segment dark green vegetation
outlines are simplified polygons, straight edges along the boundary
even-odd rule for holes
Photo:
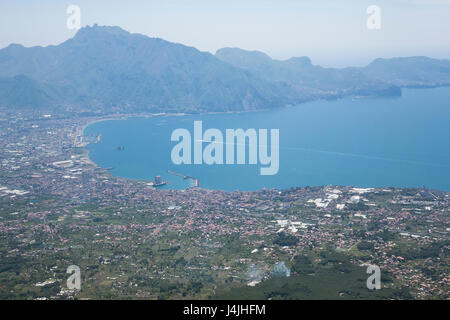
[[[273,242],[273,243],[278,245],[281,246],[294,246],[298,243],[298,239],[294,236],[282,232],[278,234]]]
[[[318,254],[316,263],[313,263],[307,255],[302,254],[294,257],[292,269],[294,274],[289,277],[277,278],[272,278],[261,283],[253,287],[244,287],[234,288],[228,291],[219,292],[215,298],[220,299],[413,299],[406,288],[397,289],[391,288],[393,280],[387,274],[380,280],[386,287],[381,290],[368,290],[366,284],[367,277],[366,268],[356,266],[350,262],[349,256],[332,251],[323,251]]]
[[[378,59],[365,68],[350,68],[338,69],[316,66],[306,57],[277,61],[260,52],[249,52],[238,49],[221,49],[215,55],[182,45],[138,34],[131,34],[117,27],[101,27],[95,26],[82,28],[74,37],[57,46],[26,48],[15,43],[0,51],[0,104],[5,107],[24,108],[39,108],[44,110],[84,114],[98,114],[142,112],[190,112],[251,110],[280,107],[317,99],[333,99],[348,96],[396,96],[401,94],[401,87],[424,87],[450,85],[450,61],[418,57],[387,60]]]
[[[450,257],[450,240],[444,240],[442,241],[435,242],[422,247],[402,247],[396,248],[392,250],[392,254],[404,257],[405,260],[426,259],[436,257],[443,253],[445,257]]]

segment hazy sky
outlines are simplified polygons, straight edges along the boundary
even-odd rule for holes
[[[81,25],[116,25],[130,31],[185,44],[213,53],[220,48],[228,46],[264,51],[274,58],[285,59],[294,56],[310,56],[315,64],[334,66],[363,65],[378,57],[426,55],[437,58],[450,58],[450,0],[271,0],[129,0],[125,1],[113,0],[52,0],[0,0],[0,49],[12,43],[19,43],[26,46],[58,44],[73,36],[76,31],[66,28],[66,21],[69,16],[66,12],[68,5],[75,4],[81,8]],[[369,5],[378,5],[381,9],[381,30],[367,30],[366,23],[369,16],[365,11]]]

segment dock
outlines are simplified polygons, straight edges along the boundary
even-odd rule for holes
[[[174,175],[179,176],[186,180],[187,179],[195,180],[194,181],[194,187],[199,187],[199,179],[194,177],[189,176],[176,172],[170,170],[166,171],[170,174]]]

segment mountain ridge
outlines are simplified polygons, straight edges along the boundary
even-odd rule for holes
[[[411,67],[411,60],[394,61],[395,69],[390,65],[393,61],[375,60],[365,68],[348,67],[343,69],[325,68],[313,65],[309,57],[294,57],[283,61],[273,59],[263,52],[247,51],[237,48],[221,48],[214,55],[185,45],[126,31],[119,27],[94,25],[82,28],[71,38],[58,45],[26,47],[19,44],[12,44],[0,50],[0,106],[16,109],[29,108],[103,113],[118,112],[207,112],[252,110],[276,108],[318,99],[332,99],[350,96],[397,96],[401,94],[400,87],[444,85],[450,84],[450,61],[427,58],[422,63],[428,66],[404,70]],[[432,75],[424,75],[425,70],[432,70],[439,75],[437,81],[432,82]],[[392,77],[392,70],[402,72],[401,76]]]

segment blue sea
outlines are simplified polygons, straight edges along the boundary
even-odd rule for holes
[[[94,123],[86,127],[84,132],[86,136],[102,135],[100,143],[88,145],[90,158],[101,167],[112,168],[111,173],[116,176],[151,181],[158,174],[169,184],[161,188],[183,189],[191,186],[194,181],[167,173],[171,170],[199,179],[201,188],[228,190],[258,190],[264,188],[275,188],[280,189],[302,186],[341,185],[363,187],[424,187],[450,191],[450,87],[429,89],[404,89],[401,98],[380,98],[346,99],[331,101],[317,101],[277,110],[242,113],[213,114],[178,116],[158,116],[147,118],[130,118],[122,120],[111,120]],[[279,129],[280,159],[278,174],[270,176],[260,175],[260,165],[174,165],[171,160],[171,150],[177,143],[171,141],[172,131],[178,128],[188,129],[193,136],[193,125],[195,120],[203,120],[203,131],[210,128],[220,129],[225,135],[225,129],[250,128]],[[124,150],[118,150],[118,146],[123,146]]]

